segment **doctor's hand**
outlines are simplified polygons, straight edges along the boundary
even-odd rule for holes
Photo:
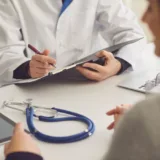
[[[10,143],[6,144],[4,150],[5,157],[10,154],[12,153],[19,152],[26,152],[33,153],[39,155],[41,155],[40,152],[39,148],[37,146],[34,142],[30,135],[29,135],[25,132],[23,127],[21,123],[17,124],[14,130],[13,136]]]
[[[121,67],[121,63],[116,59],[115,58],[113,54],[109,52],[105,51],[102,51],[97,54],[98,57],[105,57],[106,61],[104,66],[98,64],[92,63],[86,63],[81,67],[77,67],[77,69],[82,75],[91,80],[97,81],[101,81],[115,75],[120,71]],[[90,69],[95,70],[95,71],[88,70]],[[88,67],[89,69],[87,69]]]
[[[124,113],[132,107],[132,105],[127,104],[123,105],[123,104],[119,106],[118,106],[114,109],[111,110],[106,113],[108,116],[114,116],[114,121],[106,128],[109,130],[110,130],[114,129],[117,124],[118,123],[120,118],[124,115]]]
[[[36,54],[33,56],[32,57],[31,61],[30,61],[28,74],[29,74],[31,78],[39,78],[44,76],[50,72],[50,70],[54,69],[53,64],[55,65],[56,63],[55,59],[54,59],[51,57],[49,57],[49,52],[50,51],[46,50],[40,55]]]

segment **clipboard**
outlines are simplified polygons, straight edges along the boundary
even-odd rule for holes
[[[97,62],[100,62],[101,58],[100,58],[96,56],[98,52],[103,51],[101,50],[105,50],[109,52],[115,53],[120,49],[126,46],[127,45],[134,43],[144,38],[139,38],[137,39],[131,40],[126,42],[111,46],[112,47],[104,48],[94,53],[92,53],[92,54],[77,61],[73,63],[69,64],[66,66],[62,68],[58,68],[53,70],[54,71],[49,72],[49,74],[43,77],[35,79],[20,80],[15,82],[15,84],[19,84],[28,83],[34,82],[44,78],[48,76],[54,76],[54,75],[62,72],[73,68],[77,66],[82,65],[87,62],[97,63],[100,64]],[[102,65],[101,63],[100,65]]]

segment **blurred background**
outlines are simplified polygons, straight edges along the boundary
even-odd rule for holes
[[[140,24],[144,30],[145,33],[148,41],[151,42],[153,39],[153,37],[152,37],[150,32],[146,25],[142,23],[144,22],[141,21],[141,18],[148,5],[148,4],[147,0],[123,0],[126,5],[131,8],[134,13],[135,11],[135,13],[137,16],[139,20]]]

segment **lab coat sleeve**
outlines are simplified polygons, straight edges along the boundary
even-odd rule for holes
[[[24,54],[25,45],[22,35],[20,31],[21,26],[18,15],[13,6],[10,0],[1,0],[0,3],[0,36],[1,34],[0,41],[0,86],[12,83],[16,81],[16,79],[13,79],[13,72],[18,66],[27,61],[28,61],[28,57],[27,59]]]
[[[139,25],[136,17],[131,10],[126,7],[123,3],[122,0],[110,0],[112,1],[106,0],[100,0],[97,11],[98,13],[97,20],[99,25],[101,29],[101,36],[112,45],[113,45],[141,38],[144,38],[134,43],[127,45],[119,50],[115,56],[125,60],[126,61],[132,65],[133,69],[136,69],[138,64],[142,57],[141,53],[146,43],[143,31]]]
[[[20,160],[44,160],[42,159],[44,158],[39,155],[33,153],[25,152],[16,152],[8,154],[5,160],[15,160],[13,159]]]

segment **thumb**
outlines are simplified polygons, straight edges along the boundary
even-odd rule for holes
[[[42,54],[46,56],[48,56],[50,53],[50,51],[48,50],[44,50]]]
[[[25,132],[24,131],[24,128],[22,123],[17,123],[14,129],[14,134],[21,133]]]
[[[113,54],[110,52],[103,50],[104,51],[100,51],[97,55],[97,57],[104,57],[109,60],[114,58]]]

